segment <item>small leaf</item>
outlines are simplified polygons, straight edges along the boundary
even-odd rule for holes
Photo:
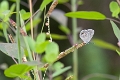
[[[23,8],[20,12],[21,14],[25,14],[26,12]]]
[[[9,5],[8,1],[4,0],[3,0],[0,5],[0,8],[1,12],[2,12],[9,9]]]
[[[110,10],[112,13],[112,17],[114,17],[118,18],[118,14],[120,13],[120,9],[118,3],[114,1],[112,1],[109,6]]]
[[[17,5],[13,4],[12,5],[10,8],[10,10],[12,13],[15,9],[15,6]]]
[[[43,0],[43,1],[40,7],[40,10],[43,11],[43,10],[46,6],[47,5],[54,0]]]
[[[26,37],[28,44],[29,45],[31,50],[34,51],[35,51],[35,41],[31,38],[33,37],[26,36]]]
[[[110,21],[111,24],[113,29],[114,33],[118,40],[120,40],[120,30],[117,26],[113,21]]]
[[[30,18],[30,12],[26,12],[25,14],[22,14],[22,19],[25,20],[29,18]]]
[[[46,34],[44,33],[40,33],[37,37],[36,43],[39,44],[43,43],[44,42],[46,38]]]
[[[35,52],[39,54],[43,53],[45,51],[46,47],[49,43],[49,41],[46,41],[40,44],[36,44],[35,47]]]
[[[58,44],[54,42],[50,42],[47,46],[46,48],[46,52],[45,50],[46,54],[52,54],[50,53],[58,54],[59,50]]]
[[[58,45],[54,42],[50,42],[47,46],[45,52],[46,53],[45,58],[47,62],[52,63],[55,61],[58,55],[59,49]]]
[[[22,20],[22,16],[20,12],[20,24],[24,32],[26,33],[25,24],[23,18]]]
[[[23,9],[20,11],[22,19],[25,20],[29,18],[30,18],[30,12],[27,12]]]
[[[21,78],[24,74],[25,76],[25,72],[26,73],[35,67],[33,66],[29,66],[25,64],[16,64],[9,67],[9,68],[4,71],[5,76],[13,78],[16,77],[20,77]]]
[[[1,13],[6,16],[7,15],[10,13],[10,10],[6,10]]]
[[[41,21],[41,19],[36,19],[34,20],[33,21],[33,27],[34,27],[40,23]],[[27,23],[25,29],[26,27],[26,31],[29,31],[31,29],[30,24],[30,22]]]
[[[101,13],[94,11],[80,11],[76,12],[71,12],[64,14],[68,17],[77,18],[85,19],[96,20],[105,20],[106,18],[106,16]]]
[[[60,62],[56,62],[55,64],[54,62],[53,69],[53,70],[57,70],[56,71],[64,67],[64,64]]]
[[[0,43],[0,50],[7,55],[15,58],[18,59],[18,54],[17,43]],[[21,54],[23,58],[24,51],[22,47],[21,48]]]
[[[117,10],[118,8],[119,10],[119,6],[117,2],[115,1],[111,1],[109,7],[111,12],[113,12]]]
[[[69,66],[62,69],[58,70],[57,71],[53,73],[52,77],[55,77],[65,72],[70,69],[71,69],[71,66]]]
[[[51,64],[52,63],[56,60],[58,55],[54,53],[48,53],[50,54],[45,54],[45,60],[49,63]]]
[[[95,44],[96,45],[102,48],[109,49],[115,51],[117,50],[115,49],[119,50],[119,48],[107,42],[103,41],[99,39],[94,39],[93,41]]]
[[[60,25],[62,26],[59,26],[59,29],[65,33],[68,34],[70,34],[70,31],[68,27],[64,26]]]
[[[120,9],[118,9],[112,13],[112,17],[118,18],[118,15],[120,11]]]
[[[3,32],[7,42],[9,42],[8,35],[7,36],[7,31],[8,25],[4,22],[2,22],[2,24]]]
[[[67,37],[63,35],[53,34],[51,34],[52,38],[58,40],[67,39]],[[47,37],[49,37],[48,34]]]

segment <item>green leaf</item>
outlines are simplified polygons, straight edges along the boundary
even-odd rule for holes
[[[2,24],[3,32],[7,42],[9,42],[8,35],[7,36],[7,31],[8,25],[4,22],[2,22]]]
[[[10,10],[6,10],[1,13],[6,16],[7,15],[10,13]]]
[[[16,5],[14,4],[13,3],[11,7],[10,8],[10,12],[11,10],[12,14],[15,9]]]
[[[71,66],[67,66],[69,67],[66,67],[62,69],[58,70],[55,72],[54,72],[52,76],[53,78],[69,70],[70,68],[71,70]]]
[[[46,54],[52,54],[50,53],[58,54],[59,50],[59,48],[58,44],[54,42],[50,42],[47,46],[46,48],[46,52],[45,50]]]
[[[96,46],[98,46],[102,48],[109,49],[115,51],[117,50],[115,49],[119,50],[119,48],[115,46],[114,45],[107,42],[103,41],[99,39],[94,39],[93,42],[94,42]]]
[[[113,29],[114,33],[118,40],[120,40],[120,30],[117,26],[113,21],[110,21],[111,24]]]
[[[67,37],[63,35],[53,34],[51,34],[52,38],[58,40],[67,39]],[[48,36],[47,35],[47,37],[48,37]]]
[[[41,19],[37,19],[33,20],[33,27],[37,26],[41,21]],[[25,29],[26,27],[26,31],[29,31],[31,29],[30,24],[30,22],[27,23]]]
[[[58,0],[58,3],[61,4],[67,3],[69,0]]]
[[[57,70],[56,71],[64,67],[64,64],[60,62],[57,62],[53,64],[53,70]]]
[[[77,18],[85,19],[96,20],[105,20],[106,18],[106,16],[99,12],[93,11],[80,11],[76,12],[71,12],[64,14],[68,17]]]
[[[60,40],[67,39],[67,36],[56,34],[51,34],[52,39]],[[47,35],[47,38],[49,38],[49,35]]]
[[[113,1],[112,1],[109,6],[110,10],[112,13],[112,17],[114,17],[118,18],[118,14],[120,13],[120,8],[117,2]]]
[[[117,10],[118,8],[119,10],[119,6],[117,2],[115,1],[111,1],[109,7],[111,12],[113,12]]]
[[[0,5],[0,12],[2,12],[9,9],[9,5],[8,1],[4,0],[3,0]]]
[[[70,31],[68,27],[62,25],[58,27],[60,28],[59,29],[65,33],[68,34],[70,34]]]
[[[40,44],[36,44],[35,47],[35,52],[40,54],[44,52],[46,48],[46,47],[49,43],[49,41],[46,41]]]
[[[112,17],[118,18],[118,15],[120,11],[120,9],[118,9],[112,13]]]
[[[18,54],[17,43],[0,43],[0,50],[7,55],[15,58],[18,59]],[[21,54],[23,58],[24,52],[24,51],[22,47],[21,48]]]
[[[44,33],[40,33],[37,37],[36,43],[39,44],[43,43],[44,41],[45,43],[46,38],[46,34]]]
[[[25,72],[26,73],[32,69],[34,68],[34,66],[30,66],[25,64],[16,64],[9,67],[9,68],[4,71],[5,76],[13,78],[16,77],[21,77],[19,78],[23,77],[24,74],[25,76]]]
[[[33,37],[26,36],[27,41],[29,46],[32,51],[35,51],[35,41],[31,38]]]
[[[25,14],[26,12],[23,8],[20,12],[21,14]]]
[[[45,54],[45,59],[48,63],[52,64],[57,58],[58,54],[52,53],[48,54]]]
[[[25,20],[29,18],[30,18],[30,12],[26,12],[25,14],[22,14],[22,19]]]
[[[20,12],[20,24],[24,32],[26,33],[25,24],[21,14]]]
[[[5,18],[5,14],[4,16],[3,12],[9,9],[9,5],[8,1],[4,0],[3,0],[0,5],[0,18],[3,18],[1,19]]]
[[[29,18],[30,18],[30,12],[26,12],[26,11],[22,9],[20,12],[21,14],[22,19],[25,20]]]
[[[40,10],[43,11],[43,10],[46,6],[47,5],[54,0],[43,0],[43,1],[40,7]]]
[[[47,46],[45,52],[46,53],[45,56],[46,61],[50,63],[53,63],[57,58],[59,50],[59,48],[57,44],[58,43],[52,42],[50,42]]]

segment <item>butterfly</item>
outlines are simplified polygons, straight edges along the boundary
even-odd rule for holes
[[[89,41],[90,43],[90,41],[92,38],[94,34],[94,30],[92,29],[88,29],[86,30],[82,30],[79,35],[82,40],[83,40],[83,42],[87,44]]]

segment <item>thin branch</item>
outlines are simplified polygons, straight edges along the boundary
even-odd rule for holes
[[[110,18],[106,18],[107,20],[111,20],[120,24],[120,22],[114,19]]]
[[[21,4],[29,9],[29,8],[28,4],[21,0],[20,3]]]
[[[31,16],[30,21],[31,32],[31,36],[33,40],[34,38],[33,33],[34,35],[33,28],[33,19]],[[32,16],[32,0],[29,0],[30,13],[31,15]],[[32,54],[33,58],[35,61],[35,56],[33,51]]]
[[[37,1],[38,0],[33,0],[33,8],[34,6]]]
[[[40,10],[39,8],[32,16],[31,14],[31,17],[25,22],[25,26],[30,20],[30,19],[34,17]],[[22,25],[21,27],[23,27]]]

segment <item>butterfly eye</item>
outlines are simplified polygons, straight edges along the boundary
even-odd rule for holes
[[[83,30],[81,31],[79,37],[80,35],[80,37],[83,41],[84,43],[88,43],[90,41],[94,34],[94,30],[92,29],[86,29],[88,30]]]

